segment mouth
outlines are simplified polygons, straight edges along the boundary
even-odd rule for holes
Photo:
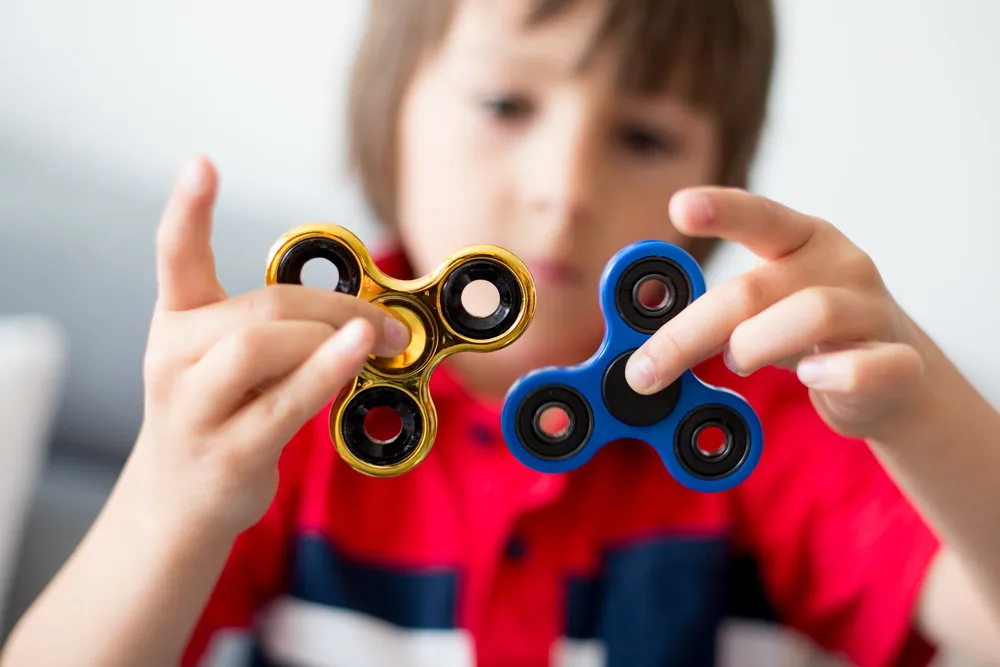
[[[576,285],[583,282],[583,270],[577,265],[568,261],[557,259],[527,259],[526,264],[535,282],[539,284],[556,285]]]

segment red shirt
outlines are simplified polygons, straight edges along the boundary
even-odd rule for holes
[[[326,410],[307,423],[282,453],[278,494],[263,520],[240,536],[185,654],[184,665],[206,664],[221,652],[242,651],[254,665],[530,666],[585,665],[712,665],[719,623],[732,616],[762,617],[795,629],[861,667],[927,664],[932,649],[911,629],[919,591],[938,542],[861,441],[839,437],[823,423],[794,374],[773,368],[740,379],[713,358],[695,370],[704,381],[740,392],[756,410],[764,427],[764,450],[757,468],[741,486],[721,494],[697,494],[675,482],[649,447],[629,440],[611,444],[581,469],[560,476],[525,469],[509,452],[500,435],[498,405],[477,400],[442,366],[432,378],[432,391],[439,414],[439,433],[430,455],[414,471],[389,480],[364,476],[340,461],[329,438]],[[382,262],[388,274],[406,276],[403,263]]]

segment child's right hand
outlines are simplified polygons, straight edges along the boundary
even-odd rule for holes
[[[154,519],[158,530],[193,526],[233,537],[259,520],[273,499],[278,481],[277,464],[281,451],[298,429],[328,403],[346,382],[358,374],[368,355],[393,356],[403,351],[409,340],[408,328],[383,309],[352,296],[296,285],[273,285],[245,295],[228,299],[216,276],[211,244],[211,214],[216,192],[216,175],[210,163],[200,158],[187,167],[166,208],[157,239],[158,298],[152,320],[144,366],[145,402],[142,428],[129,464],[146,518]]]

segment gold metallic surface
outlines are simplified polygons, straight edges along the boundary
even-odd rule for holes
[[[519,258],[505,249],[489,245],[467,246],[448,257],[430,275],[410,280],[401,280],[388,276],[378,269],[362,242],[350,231],[332,224],[314,223],[296,227],[285,234],[272,246],[268,257],[266,280],[268,285],[277,283],[281,260],[297,245],[311,238],[320,237],[337,242],[349,250],[361,268],[359,298],[384,306],[411,329],[411,343],[402,354],[392,359],[371,356],[358,377],[344,388],[333,403],[329,420],[331,438],[340,456],[356,470],[372,476],[385,477],[403,474],[418,465],[430,451],[436,434],[437,414],[429,390],[429,381],[435,367],[449,355],[464,351],[489,352],[508,346],[520,337],[529,325],[535,309],[535,287],[529,271]],[[512,273],[521,291],[521,306],[517,318],[509,328],[494,338],[478,341],[463,336],[450,327],[441,312],[441,292],[447,276],[464,264],[475,259],[490,259],[503,265]],[[380,386],[389,386],[414,398],[423,421],[422,435],[419,444],[406,459],[394,464],[376,465],[358,458],[347,446],[342,435],[341,422],[346,405],[356,394]]]

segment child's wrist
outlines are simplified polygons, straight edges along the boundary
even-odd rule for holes
[[[165,495],[164,480],[158,478],[154,463],[146,460],[139,452],[128,460],[108,503],[108,512],[124,533],[124,537],[138,547],[166,554],[178,554],[199,550],[229,550],[240,531],[209,511],[200,509],[180,488],[175,489],[175,495]]]
[[[147,512],[141,502],[135,503],[126,495],[122,495],[114,507],[109,506],[106,528],[115,542],[129,549],[131,556],[146,563],[151,579],[166,579],[180,581],[205,568],[217,569],[224,563],[233,546],[236,537],[223,530],[215,529],[201,522],[184,522],[180,516],[158,512]]]
[[[961,420],[963,410],[961,406],[971,387],[938,346],[914,322],[909,321],[910,332],[905,342],[917,351],[923,363],[923,371],[919,381],[900,400],[896,409],[887,414],[885,418],[873,428],[874,434],[869,440],[877,442],[881,445],[895,448],[904,447],[913,442],[924,441],[950,429],[956,419]]]

